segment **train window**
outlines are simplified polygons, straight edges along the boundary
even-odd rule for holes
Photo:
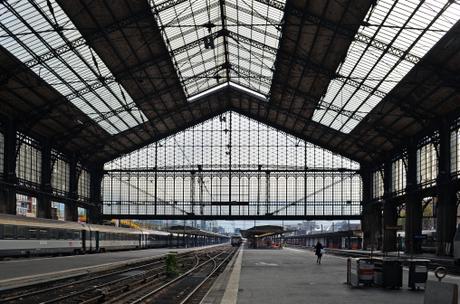
[[[48,233],[47,238],[50,239],[56,239],[57,233],[56,229],[52,229],[48,230]]]
[[[28,233],[29,235],[29,239],[37,239],[37,233],[38,233],[37,229],[33,227],[29,227]]]
[[[14,239],[15,237],[15,227],[11,225],[4,225],[3,234],[4,239]]]
[[[63,229],[59,229],[58,232],[58,239],[62,240],[65,239],[66,233],[65,235],[65,230]]]
[[[16,233],[17,240],[18,239],[27,239],[27,234],[28,228],[24,226],[17,226]]]
[[[3,225],[0,224],[0,239],[3,239]]]
[[[42,229],[40,229],[39,232],[39,238],[42,239],[48,239],[48,230]]]
[[[73,237],[73,232],[70,230],[66,230],[66,239],[71,240]]]

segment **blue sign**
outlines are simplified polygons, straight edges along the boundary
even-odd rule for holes
[[[413,239],[416,240],[423,240],[427,239],[427,235],[426,235],[420,234],[422,235],[414,235]]]

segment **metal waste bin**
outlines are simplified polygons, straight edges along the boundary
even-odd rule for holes
[[[402,288],[402,264],[400,260],[396,258],[382,258],[382,287],[387,288]]]
[[[369,258],[358,258],[353,261],[351,268],[350,279],[350,284],[353,286],[359,286],[360,284],[367,285],[372,285],[374,278],[374,260]]]
[[[374,279],[373,283],[380,286],[383,285],[383,260],[378,258],[375,258],[374,261]]]
[[[409,270],[408,287],[412,289],[412,290],[419,289],[422,285],[424,288],[428,277],[428,265],[431,261],[427,259],[408,259],[407,261],[409,264]]]

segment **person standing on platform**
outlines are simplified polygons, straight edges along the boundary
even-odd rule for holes
[[[317,264],[321,264],[321,260],[324,248],[322,244],[318,241],[314,248],[315,248],[315,254],[317,257]]]

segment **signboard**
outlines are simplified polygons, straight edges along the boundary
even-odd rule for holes
[[[414,235],[413,238],[415,240],[423,240],[427,239],[427,235],[426,235],[420,234],[422,235]]]

